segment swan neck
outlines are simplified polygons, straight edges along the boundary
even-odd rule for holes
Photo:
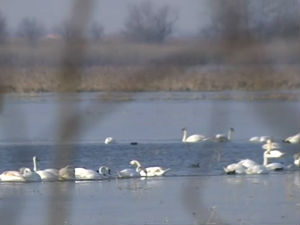
[[[36,157],[34,157],[33,160],[33,169],[34,171],[38,171],[38,163]]]
[[[269,161],[267,156],[266,153],[266,151],[263,156],[263,164],[264,166],[268,165]]]
[[[229,139],[227,140],[231,140],[232,138],[232,133],[234,132],[230,129],[228,132],[227,138]]]
[[[183,130],[183,135],[182,142],[185,142],[187,137],[187,131],[185,130]]]

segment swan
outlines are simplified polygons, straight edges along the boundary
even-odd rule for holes
[[[33,170],[40,176],[42,181],[54,181],[58,180],[58,170],[54,169],[50,169],[40,170],[39,167],[38,162],[38,158],[35,156],[33,156]]]
[[[274,142],[270,139],[269,139],[265,142],[267,143],[263,145],[262,148],[268,151],[269,151],[273,150],[278,149],[280,148],[280,144],[276,142]]]
[[[233,163],[224,168],[225,173],[228,174],[244,174],[246,171],[246,167],[245,167],[241,164],[237,163]]]
[[[26,181],[40,181],[42,180],[40,176],[41,175],[38,175],[34,170],[33,172],[30,168],[22,167],[23,168],[19,168],[21,169],[19,170],[22,175]]]
[[[271,141],[272,139],[272,137],[268,136],[256,136],[252,137],[248,140],[251,142],[257,143],[261,143],[265,142],[270,139]]]
[[[112,137],[109,137],[105,138],[105,139],[104,143],[107,144],[111,144],[115,143],[115,139]]]
[[[269,172],[269,171],[264,165],[260,165],[259,164],[251,166],[250,167],[246,169],[246,174],[265,174]]]
[[[294,135],[287,138],[283,140],[283,142],[288,143],[296,144],[300,143],[300,133],[298,133]]]
[[[90,169],[82,168],[78,168],[80,167],[76,168],[75,169],[75,179],[78,180],[96,180],[101,179],[101,175],[95,171]]]
[[[187,143],[195,143],[207,140],[208,139],[204,136],[200,134],[196,134],[189,136],[187,136],[187,132],[186,128],[182,128],[183,133],[182,142]]]
[[[139,177],[141,176],[139,172],[135,169],[129,168],[125,169],[124,169],[118,172],[118,177],[121,178],[126,178],[135,177]]]
[[[105,166],[100,166],[98,170],[97,171],[102,177],[103,178],[107,178],[111,176],[111,169],[109,167]]]
[[[278,150],[274,150],[268,151],[268,150],[264,152],[263,157],[263,165],[269,170],[275,170],[275,171],[279,170],[283,170],[284,168],[284,166],[280,163],[269,163],[269,159],[272,158],[279,158],[283,156],[285,154]]]
[[[234,128],[230,128],[227,135],[225,134],[218,134],[215,136],[215,140],[219,142],[223,142],[230,141],[232,139],[232,135],[234,131]]]
[[[295,155],[294,153],[294,164],[299,167],[300,167],[300,153],[296,153]]]
[[[68,165],[62,168],[58,171],[59,179],[60,180],[75,180],[75,170],[72,166]]]
[[[136,171],[140,173],[141,176],[147,176],[145,177],[156,176],[162,176],[171,169],[169,168],[165,169],[161,167],[151,167],[143,168],[140,163],[140,162],[136,160],[132,160],[130,163],[131,165],[136,166]]]
[[[4,171],[4,172],[0,174],[0,180],[4,182],[24,182],[26,181],[22,174],[18,171]]]

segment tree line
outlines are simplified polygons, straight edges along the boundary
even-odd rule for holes
[[[300,5],[299,0],[227,0],[225,5],[223,0],[207,1],[209,19],[207,25],[198,30],[198,38],[215,39],[248,39],[250,38],[263,39],[286,36],[299,36],[299,9]],[[123,37],[129,40],[152,43],[161,43],[171,37],[174,31],[179,15],[177,11],[169,5],[165,5],[159,6],[150,0],[146,0],[128,6],[128,15],[124,22],[123,30],[121,32]],[[69,22],[65,22],[48,32],[43,25],[35,18],[25,18],[20,21],[17,31],[12,34],[8,33],[7,21],[0,11],[0,43],[4,43],[9,37],[14,36],[27,40],[29,43],[34,44],[43,37],[50,33],[55,34],[59,37],[67,41],[76,36],[76,27]],[[104,37],[105,31],[104,26],[98,22],[93,22],[86,32],[86,37],[96,40],[100,40]]]

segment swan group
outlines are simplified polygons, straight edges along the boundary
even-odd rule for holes
[[[278,148],[279,144],[274,142],[273,142],[269,139],[268,141],[267,139],[267,144],[261,147],[265,150],[263,154],[263,164],[261,165],[250,159],[245,159],[241,160],[237,163],[235,163],[231,164],[224,168],[225,173],[230,174],[259,174],[268,173],[268,172],[273,170],[274,171],[283,170],[285,166],[280,163],[274,162],[276,163],[271,163],[268,161],[272,158],[279,158],[285,155],[285,153],[281,152]]]

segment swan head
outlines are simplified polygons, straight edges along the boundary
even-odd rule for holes
[[[141,167],[141,165],[139,161],[135,160],[131,160],[130,162],[130,166],[131,165],[138,167]]]
[[[234,128],[230,128],[230,131],[233,132],[235,131]]]
[[[111,174],[111,169],[109,167],[105,166],[101,166],[101,168],[100,166],[97,172],[104,176],[112,175]]]
[[[184,127],[180,130],[185,131],[186,131],[186,128]]]

